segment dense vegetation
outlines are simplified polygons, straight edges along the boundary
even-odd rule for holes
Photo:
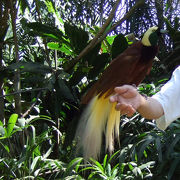
[[[170,125],[166,131],[162,131],[157,128],[154,122],[142,118],[139,114],[135,114],[132,118],[122,117],[120,129],[121,145],[116,147],[115,154],[110,156],[103,152],[99,162],[92,159],[85,163],[75,152],[76,142],[72,141],[82,108],[80,104],[81,95],[95,82],[111,60],[134,42],[135,37],[140,38],[148,27],[155,25],[168,30],[168,34],[161,39],[160,38],[158,60],[154,62],[152,70],[150,74],[139,87],[139,91],[150,96],[157,92],[160,88],[169,78],[173,70],[180,62],[180,0],[159,0],[155,1],[145,0],[128,1],[112,0],[63,0],[59,1],[51,0],[0,0],[0,7],[0,97],[0,179],[108,179],[178,179],[180,170],[180,119]],[[129,36],[132,32],[135,36]]]

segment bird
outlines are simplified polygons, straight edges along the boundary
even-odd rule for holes
[[[90,158],[97,159],[100,157],[103,138],[105,136],[105,150],[111,154],[114,150],[114,145],[115,137],[119,142],[119,132],[120,120],[121,112],[115,109],[116,103],[110,103],[109,99],[114,93],[114,88],[125,84],[134,85],[138,86],[150,72],[152,67],[153,60],[158,53],[158,42],[160,35],[166,31],[156,26],[152,26],[144,34],[141,40],[137,41],[129,47],[122,53],[113,59],[97,81],[87,92],[81,99],[81,103],[87,105],[83,112],[80,118],[79,124],[76,131],[76,137],[78,138],[77,149],[81,149],[83,153],[83,157],[86,159]]]

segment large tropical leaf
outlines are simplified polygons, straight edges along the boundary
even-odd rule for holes
[[[112,59],[113,59],[123,52],[128,46],[128,44],[127,40],[124,36],[123,34],[118,34],[120,35],[116,36],[112,45]]]
[[[63,39],[63,32],[61,31],[56,27],[50,26],[46,24],[43,24],[39,22],[33,22],[31,23],[27,23],[27,27],[28,27],[33,31],[31,31],[32,33],[31,34],[36,36],[40,36],[47,37],[51,39],[54,39],[58,41],[62,41]]]
[[[104,69],[107,64],[108,62],[109,64],[110,59],[110,55],[108,53],[104,53],[102,54],[97,56],[93,59],[92,63],[92,67],[89,72],[88,74],[88,78],[91,79],[93,79],[99,75],[99,73],[101,73]]]
[[[18,62],[20,63],[15,63],[8,66],[8,69],[12,70],[19,69],[22,71],[20,72],[27,72],[38,73],[42,74],[51,73],[52,71],[52,69],[48,66],[38,63],[30,62]]]
[[[22,13],[23,14],[25,12],[26,8],[30,9],[29,5],[28,0],[19,0],[20,6]]]
[[[75,52],[75,53],[79,54],[87,45],[89,38],[89,36],[87,32],[81,28],[74,25],[68,24],[70,23],[65,23],[64,26],[66,35],[67,35],[70,40],[72,46]]]

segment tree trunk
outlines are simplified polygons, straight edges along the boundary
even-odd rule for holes
[[[8,26],[9,12],[9,2],[5,0],[3,1],[4,0],[0,1],[0,33],[1,31],[0,36],[0,71],[3,70],[3,51],[4,39],[6,35],[8,27],[10,26]],[[4,109],[4,101],[3,97],[1,98],[0,99],[0,120],[4,122],[2,123],[5,124]],[[0,79],[0,96],[3,96],[3,79]]]
[[[19,53],[18,40],[16,30],[16,21],[17,15],[16,2],[18,1],[12,2],[11,0],[11,16],[13,31],[13,36],[15,48],[15,53],[16,63],[20,62],[19,61]],[[20,80],[20,71],[18,68],[15,72],[14,77],[14,88],[15,92],[16,92],[20,91],[21,87]],[[19,93],[14,96],[15,100],[15,109],[16,113],[20,115],[21,113],[21,94]]]
[[[3,121],[3,125],[5,123],[4,118],[4,98],[0,98],[0,120]],[[2,66],[2,60],[3,58],[2,51],[3,53],[2,48],[2,42],[0,42],[0,71],[3,67]],[[0,79],[0,94],[2,97],[3,93],[3,79]]]

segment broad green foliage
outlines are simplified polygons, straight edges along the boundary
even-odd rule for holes
[[[113,59],[123,52],[126,48],[127,50],[128,44],[127,39],[122,35],[124,34],[118,34],[120,35],[116,36],[113,42],[112,47],[112,57]]]
[[[6,128],[2,127],[4,126],[2,122],[0,120],[0,132],[1,136],[0,139],[2,139],[9,138],[14,132],[14,127],[16,123],[18,116],[17,114],[12,114],[9,119],[8,122],[7,127]]]
[[[180,61],[180,31],[180,24],[179,17],[176,17],[174,18],[172,24],[165,16],[164,18],[168,32],[169,35],[172,40],[173,51],[169,53],[167,57],[164,60],[164,64],[167,68],[167,69],[172,71],[175,67],[179,65]]]
[[[70,41],[71,46],[75,53],[78,54],[87,46],[87,43],[89,39],[88,33],[82,29],[68,23],[65,23],[64,26],[66,35],[67,35]]]
[[[179,17],[175,17],[174,20],[173,25],[171,24],[169,20],[165,17],[164,19],[166,24],[168,33],[172,39],[174,44],[174,48],[177,49],[175,48],[179,48],[180,42],[180,33],[179,28],[180,26]]]
[[[108,17],[116,0],[100,1],[63,0],[59,1],[51,0],[18,0],[14,7],[18,7],[16,23],[17,42],[14,39],[12,23],[9,12],[9,1],[2,0],[0,7],[2,14],[0,18],[0,29],[4,31],[0,33],[0,58],[0,87],[2,91],[0,91],[0,138],[0,179],[36,179],[40,180],[57,179],[106,179],[110,180],[141,179],[179,179],[180,155],[180,123],[178,119],[165,131],[161,131],[156,127],[154,122],[146,120],[136,113],[131,119],[123,116],[120,128],[120,146],[115,141],[115,152],[111,155],[106,154],[103,148],[100,160],[90,159],[86,161],[76,154],[76,144],[73,140],[78,121],[82,108],[80,101],[82,96],[101,75],[110,62],[133,43],[125,36],[132,32],[139,39],[143,33],[150,26],[159,24],[162,28],[167,28],[168,34],[160,42],[159,61],[155,61],[151,73],[137,89],[142,93],[151,96],[157,92],[170,76],[172,71],[179,63],[179,41],[179,1],[165,1],[161,2],[145,0],[145,4],[134,12],[130,18],[123,20],[122,24],[109,33],[105,38],[83,56],[69,69],[69,63],[73,62],[98,33]],[[22,113],[17,116],[14,103],[16,93],[14,89],[14,72],[19,70],[20,74]],[[106,28],[104,34],[134,6],[135,1],[121,1],[115,17]],[[18,46],[19,63],[16,63],[15,55],[16,51],[15,46],[16,42]],[[7,30],[2,28],[8,25]]]

